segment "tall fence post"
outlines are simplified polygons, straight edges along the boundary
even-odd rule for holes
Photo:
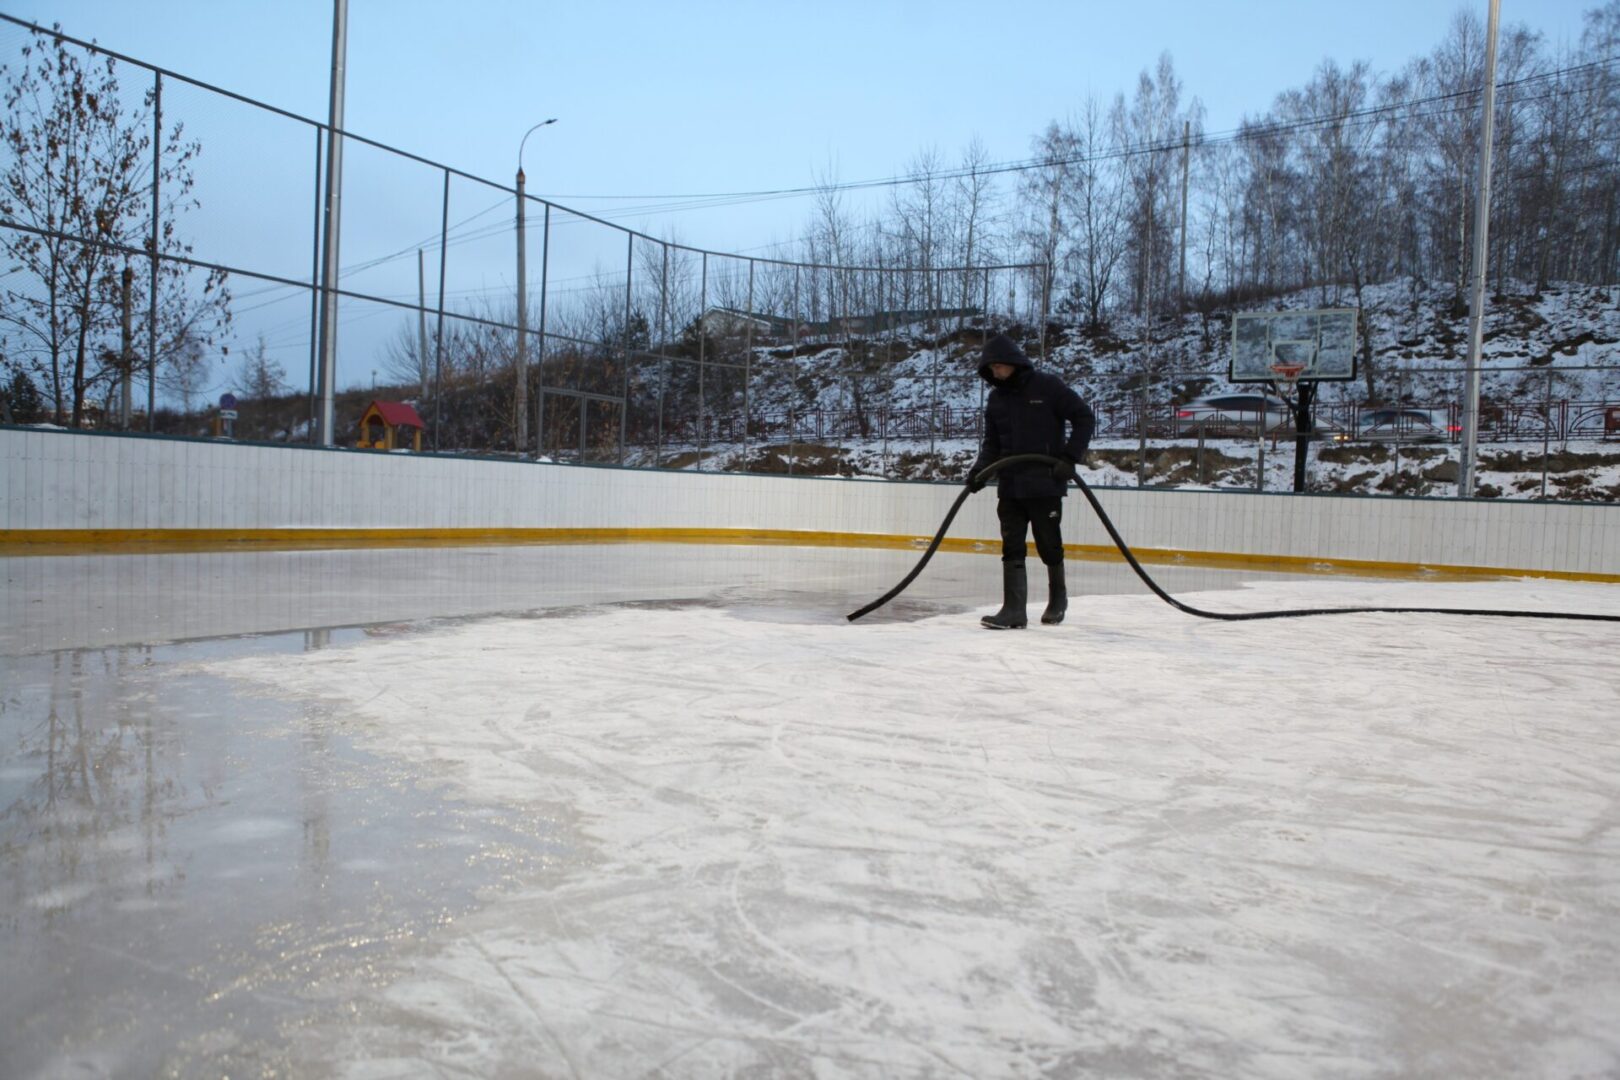
[[[793,275],[792,326],[791,336],[792,358],[797,363],[799,351],[799,337],[801,322],[800,279],[800,267],[795,263]],[[797,428],[794,410],[790,405],[789,412],[789,442],[788,475],[794,474],[796,464],[797,448],[796,434]]]
[[[931,362],[931,402],[929,424],[929,456],[932,463],[937,452],[937,436],[940,390],[939,343],[936,339]]]
[[[447,256],[447,238],[451,172],[446,167],[443,171],[443,185],[441,205],[441,231],[434,367],[434,449],[437,453],[441,448],[443,382],[442,378]]]
[[[1201,485],[1205,485],[1205,457],[1206,439],[1205,422],[1201,419],[1198,425],[1198,429],[1196,449],[1196,470],[1197,482]]]
[[[516,381],[514,389],[514,455],[520,461],[527,450],[527,311],[525,175],[521,166],[522,147],[520,143],[520,162],[516,177],[516,311]]]
[[[417,250],[418,262],[418,302],[417,306],[418,324],[417,354],[418,380],[418,397],[426,397],[429,383],[425,290],[425,252],[420,246]]]
[[[1138,387],[1138,441],[1137,484],[1139,488],[1145,485],[1147,444],[1147,401],[1145,385]]]
[[[131,294],[133,271],[127,261],[120,275],[120,347],[119,356],[120,380],[119,426],[121,430],[130,430],[132,421],[132,385],[134,374],[134,356],[131,332]]]
[[[705,377],[707,326],[707,253],[704,252],[701,260],[700,305],[698,319],[699,355],[698,360],[699,378],[697,470],[703,472],[706,441],[706,400]]]
[[[668,319],[669,315],[668,290],[669,243],[661,241],[662,257],[659,302],[659,387],[658,391],[655,451],[653,462],[655,468],[661,466],[664,417],[666,408],[669,332]]]
[[[745,348],[744,359],[742,457],[743,471],[748,472],[749,453],[750,399],[751,367],[754,314],[755,262],[751,257],[748,261],[749,271],[747,305],[749,316],[745,329]]]
[[[323,132],[319,126],[314,127],[315,149],[314,201],[312,221],[312,249],[309,370],[307,388],[307,438],[312,444],[316,439],[317,413],[316,409],[318,373],[320,303],[321,299],[320,274],[320,254],[322,219]]]
[[[1552,424],[1552,397],[1553,369],[1549,366],[1546,372],[1544,395],[1544,407],[1542,472],[1540,490],[1540,497],[1545,500],[1547,491],[1550,445],[1550,435]]]
[[[148,379],[147,432],[155,432],[155,384],[157,364],[157,308],[160,232],[160,193],[162,138],[162,74],[154,73],[153,108],[154,135],[153,141],[152,202],[149,271],[147,355]]]
[[[1396,396],[1395,400],[1398,406],[1405,403],[1405,385],[1406,373],[1404,368],[1399,368],[1397,372],[1396,385]],[[1402,467],[1401,454],[1401,440],[1395,440],[1394,447],[1393,475],[1395,485],[1399,484]],[[1446,452],[1449,456],[1449,444]]]
[[[544,203],[542,230],[542,252],[540,298],[536,366],[535,437],[536,459],[544,454],[544,407],[545,369],[547,342],[547,304],[551,203]]]
[[[631,334],[633,269],[635,233],[627,231],[627,254],[624,311],[623,345],[624,349],[622,391],[618,455],[618,464],[624,465],[627,450],[628,416],[630,405],[630,371],[632,360],[632,338]]]

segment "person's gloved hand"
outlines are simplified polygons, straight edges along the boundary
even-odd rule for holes
[[[985,487],[988,481],[988,477],[982,477],[971,471],[964,483],[970,494],[979,492]]]
[[[1051,473],[1054,479],[1063,482],[1071,482],[1077,479],[1076,463],[1068,458],[1062,458],[1052,466]]]

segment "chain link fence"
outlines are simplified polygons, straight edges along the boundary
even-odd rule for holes
[[[1015,262],[955,267],[833,265],[718,253],[659,239],[536,197],[524,198],[526,229],[517,230],[518,189],[345,133],[335,340],[336,442],[356,445],[361,414],[375,398],[413,405],[431,451],[657,467],[934,478],[959,474],[979,437],[984,386],[973,372],[984,335],[1004,329],[1086,394],[1099,414],[1098,441],[1138,483],[1169,482],[1172,472],[1155,463],[1173,445],[1197,456],[1194,483],[1264,486],[1264,452],[1292,432],[1212,430],[1181,415],[1198,396],[1228,389],[1217,332],[1199,357],[1182,348],[1179,368],[1149,341],[1119,344],[1108,363],[1053,321],[1045,267]],[[27,136],[59,126],[81,140],[86,169],[77,205],[58,206],[45,188],[13,187],[0,233],[14,266],[3,282],[5,365],[36,383],[35,420],[151,431],[309,442],[317,436],[325,124],[0,15],[0,54],[10,86],[32,78],[34,106],[14,100],[10,124],[25,138],[0,148],[0,170],[28,181]],[[1488,371],[1480,442],[1540,445],[1543,490],[1554,445],[1616,439],[1620,431],[1612,369],[1527,366]],[[1458,364],[1386,372],[1381,397],[1434,417],[1440,447],[1456,443],[1464,368]],[[1410,429],[1379,441],[1354,386],[1324,390],[1315,412],[1321,442],[1418,443]],[[223,429],[214,403],[227,393],[238,399],[238,423]],[[1207,466],[1251,442],[1252,467]],[[75,84],[100,92],[94,110],[73,105]],[[519,235],[527,277],[519,310]]]
[[[535,197],[525,197],[527,228],[517,240],[517,190],[352,134],[344,134],[335,327],[338,442],[354,441],[361,411],[374,396],[402,397],[417,408],[434,451],[624,462],[630,446],[652,445],[654,463],[669,464],[692,452],[700,462],[728,430],[770,432],[756,413],[850,405],[861,415],[901,337],[977,332],[1045,317],[1034,266],[850,267],[733,256],[667,242]],[[47,191],[13,201],[0,226],[6,246],[49,249],[40,273],[11,275],[6,284],[7,364],[41,381],[49,419],[62,423],[180,431],[225,391],[242,401],[238,435],[306,441],[314,437],[319,371],[325,124],[0,16],[0,52],[11,80],[33,79],[36,113],[14,117],[19,129],[70,127],[84,136],[77,152],[93,160],[106,140],[126,139],[130,161],[103,169],[116,187],[116,213],[61,214]],[[795,386],[794,362],[843,344],[814,385]],[[85,113],[73,89],[88,82],[103,89],[103,107]],[[528,271],[522,312],[514,282],[520,241]],[[36,164],[10,146],[2,166],[24,174]],[[110,287],[126,264],[136,272],[133,292]],[[94,201],[99,193],[87,179],[75,199]],[[206,310],[199,298],[208,281],[216,283]]]

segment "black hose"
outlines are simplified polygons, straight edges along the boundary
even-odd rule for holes
[[[1197,617],[1226,621],[1237,621],[1308,616],[1376,613],[1427,614],[1620,622],[1620,616],[1580,613],[1391,606],[1293,609],[1239,613],[1205,611],[1177,600],[1156,583],[1142,567],[1106,513],[1088,484],[1077,475],[1075,481],[1122,556],[1149,589],[1169,605]],[[901,592],[920,574],[942,542],[953,520],[972,489],[964,486],[924,554],[912,571],[895,587],[878,599],[847,616],[849,621],[854,621],[887,603]],[[994,473],[1007,466],[1025,462],[1039,462],[1050,466],[1058,464],[1060,459],[1040,454],[1020,454],[1003,458],[984,467],[974,478],[987,481]]]
[[[974,493],[965,485],[946,515],[939,529],[921,558],[913,569],[894,587],[876,600],[848,615],[847,619],[852,622],[884,605],[905,590],[926,566],[940,545],[954,518],[969,495]],[[986,467],[983,471],[987,474],[998,466],[999,462]]]

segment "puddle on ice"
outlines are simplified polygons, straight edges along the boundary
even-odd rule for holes
[[[0,1076],[223,1074],[278,1059],[285,1025],[338,1001],[317,988],[367,984],[413,938],[475,908],[479,893],[519,875],[534,879],[566,849],[567,839],[536,818],[467,807],[395,764],[360,750],[323,709],[253,695],[194,670],[195,663],[233,656],[293,653],[365,637],[360,630],[207,641],[162,647],[85,650],[0,659],[5,694],[0,713],[0,897],[11,914],[0,927]]]

